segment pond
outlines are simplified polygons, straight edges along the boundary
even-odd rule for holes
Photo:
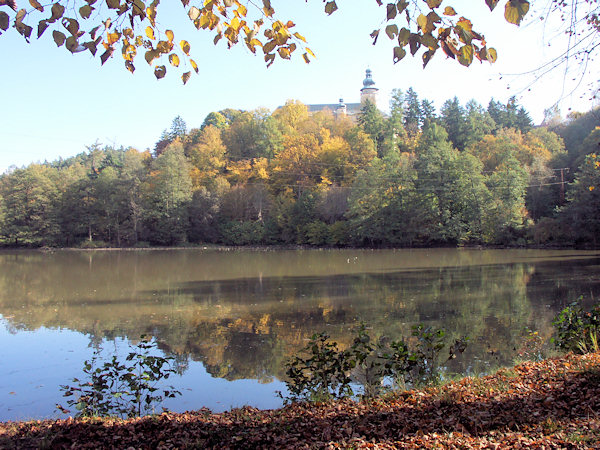
[[[528,330],[537,330],[545,340],[552,335],[552,320],[557,312],[580,296],[589,305],[600,297],[600,251],[562,250],[417,249],[409,250],[224,250],[201,248],[176,250],[42,251],[0,251],[0,421],[65,416],[54,407],[65,402],[59,387],[82,375],[83,362],[101,348],[103,355],[125,355],[144,333],[155,337],[163,354],[175,357],[179,375],[168,380],[184,394],[163,404],[171,410],[182,411],[207,407],[217,412],[244,405],[274,409],[282,404],[275,392],[284,390],[285,361],[301,349],[313,333],[324,331],[343,346],[352,342],[352,332],[362,320],[369,326],[371,335],[409,336],[412,324],[422,323],[447,329],[449,340],[467,334],[471,339],[463,357],[449,362],[448,371],[466,374],[480,374],[515,362]]]

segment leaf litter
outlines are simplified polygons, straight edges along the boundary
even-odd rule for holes
[[[600,352],[584,355],[568,355],[539,362],[527,362],[482,378],[467,378],[447,384],[419,390],[395,392],[373,400],[360,402],[345,400],[322,403],[298,403],[274,410],[260,410],[250,407],[240,408],[216,415],[205,409],[183,413],[168,413],[125,420],[112,418],[90,418],[0,423],[0,448],[14,449],[43,448],[121,448],[125,449],[226,448],[368,448],[383,449],[406,448],[462,448],[466,449],[529,448],[549,449],[560,448],[600,448]]]

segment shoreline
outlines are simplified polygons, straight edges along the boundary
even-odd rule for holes
[[[196,245],[166,246],[132,247],[99,247],[95,248],[75,247],[30,247],[0,246],[0,251],[37,251],[43,253],[61,251],[79,251],[83,252],[92,251],[154,251],[177,250],[201,250],[234,251],[242,250],[257,251],[316,250],[314,251],[337,250],[417,250],[440,249],[473,250],[584,250],[589,251],[600,250],[600,247],[564,245],[530,245],[518,246],[482,245],[452,245],[405,247],[347,247],[295,245],[250,245],[244,246],[213,244],[200,244]]]
[[[168,413],[124,420],[112,418],[88,418],[0,423],[0,447],[9,449],[50,448],[218,448],[497,448],[520,447],[551,448],[598,448],[600,441],[600,352],[584,355],[569,354],[536,362],[525,362],[481,378],[465,378],[442,385],[416,390],[396,392],[365,402],[346,400],[310,404],[300,403],[273,410],[262,410],[246,407],[216,414],[204,409],[183,413]]]

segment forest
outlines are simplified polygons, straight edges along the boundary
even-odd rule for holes
[[[297,245],[346,247],[387,247],[479,245],[597,246],[600,233],[600,107],[585,113],[571,112],[565,120],[555,111],[548,111],[542,126],[534,126],[528,112],[513,99],[506,104],[491,99],[487,108],[472,100],[463,105],[456,97],[445,102],[437,113],[433,104],[412,90],[393,90],[387,115],[368,101],[356,117],[337,116],[328,110],[310,114],[306,105],[293,100],[272,112],[263,108],[251,111],[226,109],[208,114],[201,126],[190,129],[181,117],[176,117],[151,150],[104,146],[97,142],[77,156],[7,170],[0,178],[0,245],[11,247],[138,247],[201,244],[240,245]]]

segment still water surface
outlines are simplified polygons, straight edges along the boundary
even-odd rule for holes
[[[303,347],[312,333],[325,331],[340,344],[351,343],[351,331],[362,320],[372,328],[371,335],[409,336],[412,324],[421,323],[446,328],[450,338],[468,334],[471,341],[463,358],[453,361],[447,370],[476,375],[502,365],[511,365],[522,344],[527,329],[538,330],[545,339],[552,335],[551,321],[558,311],[581,295],[587,304],[600,297],[600,252],[572,250],[487,250],[465,249],[375,250],[306,250],[272,251],[188,249],[182,250],[110,251],[8,251],[0,252],[0,420],[63,416],[55,410],[55,403],[65,403],[58,386],[81,374],[82,362],[91,357],[95,348],[102,348],[105,356],[128,354],[128,343],[135,343],[143,333],[155,336],[163,353],[176,357],[181,376],[167,380],[184,394],[164,405],[177,412],[204,407],[219,411],[246,404],[266,409],[281,406],[275,391],[282,390],[285,360]]]

